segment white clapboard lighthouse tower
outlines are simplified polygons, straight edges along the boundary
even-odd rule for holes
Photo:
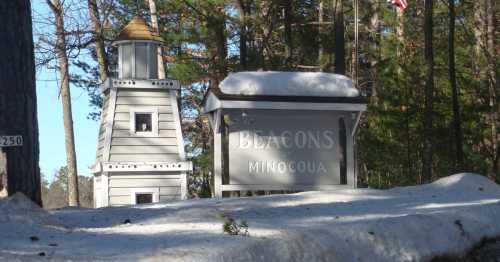
[[[158,47],[161,43],[161,38],[153,32],[142,18],[134,18],[121,32],[113,43],[118,49],[118,77],[107,79],[102,85],[103,103],[95,164],[91,168],[94,178],[94,202],[96,207],[162,202],[187,198],[187,172],[192,169],[192,164],[185,161],[185,156],[177,98],[180,88],[179,82],[171,79],[158,79]]]

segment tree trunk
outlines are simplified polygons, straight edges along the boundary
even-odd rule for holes
[[[99,71],[99,75],[101,82],[105,81],[109,75],[108,70],[108,65],[105,50],[103,31],[100,19],[99,11],[96,0],[88,0],[88,7],[91,20],[93,28],[95,41],[95,49],[98,63]]]
[[[65,134],[65,143],[67,160],[68,176],[68,206],[79,206],[78,178],[73,126],[71,99],[69,80],[69,69],[68,59],[66,51],[65,28],[64,23],[64,10],[60,0],[47,0],[48,3],[55,17],[55,22],[57,39],[55,49],[58,58],[60,82],[60,92],[63,109],[63,115]]]
[[[20,191],[37,204],[42,205],[39,163],[39,152],[36,91],[35,84],[35,74],[34,51],[30,1],[26,0],[0,1],[0,54],[1,58],[0,64],[0,133],[7,135],[22,135],[24,146],[3,148],[4,154],[0,154],[0,162],[4,163],[3,169],[7,169],[7,192],[9,196]]]
[[[345,59],[345,42],[344,29],[343,6],[343,0],[333,0],[334,7],[333,5],[334,15],[334,41],[335,39],[334,48],[335,57],[334,66],[334,73],[345,75],[346,70]]]
[[[410,104],[410,99],[412,96],[412,86],[408,84],[404,84],[405,90],[405,121],[406,143],[406,164],[407,174],[408,178],[415,178],[414,169],[414,161],[412,157],[412,149],[414,148],[412,145],[413,138],[412,136],[410,122],[411,117]],[[396,11],[397,18],[396,27],[396,33],[397,45],[396,49],[397,65],[396,73],[397,75],[397,79],[396,81],[398,84],[403,86],[403,73],[402,66],[404,62],[403,59],[402,51],[405,45],[404,26],[404,19],[403,10],[397,8]]]
[[[359,7],[358,9],[359,4],[359,0],[353,0],[352,3],[353,3],[352,7],[354,15],[354,23],[353,21],[354,27],[354,43],[352,44],[351,51],[352,55],[351,64],[351,74],[350,74],[356,87],[358,87],[359,75],[359,67],[358,63],[359,59],[358,54],[359,50]]]
[[[324,36],[324,23],[323,25],[324,19],[324,0],[320,0],[318,10],[318,37],[319,41],[318,56],[318,63],[320,70],[320,71],[324,71],[325,59],[324,54],[325,56],[325,50],[323,42]]]
[[[159,26],[157,13],[156,8],[155,0],[148,0],[150,12],[151,20],[151,24],[152,28],[155,32],[159,34]],[[158,79],[165,79],[166,75],[163,60],[162,51],[162,47],[158,45],[157,53],[158,59],[157,57],[158,67]]]
[[[7,187],[7,156],[5,152],[3,152],[0,148],[0,199],[4,198],[8,196]]]
[[[434,70],[433,47],[432,43],[433,35],[433,0],[425,0],[424,5],[424,19],[425,57],[426,71],[425,94],[424,122],[423,124],[424,128],[423,141],[423,156],[422,183],[429,183],[432,179],[433,151],[433,144],[432,140],[433,130],[433,107],[434,77],[433,68]]]
[[[225,11],[223,6],[215,6],[216,13],[210,14],[206,17],[207,21],[207,26],[208,30],[212,33],[211,39],[215,42],[207,44],[209,48],[210,57],[213,57],[215,61],[215,66],[214,70],[215,75],[211,80],[213,85],[216,86],[224,79],[228,72],[227,65],[227,45],[225,33],[226,23]]]
[[[457,84],[455,62],[455,50],[454,46],[455,42],[455,21],[456,17],[455,10],[455,0],[448,0],[449,14],[449,22],[448,45],[449,67],[448,69],[450,85],[452,92],[453,123],[454,136],[455,140],[455,168],[454,166],[455,172],[459,171],[463,171],[464,167],[463,151],[462,140],[463,142],[462,133],[460,111],[460,107],[458,98],[459,96],[459,92]]]
[[[499,139],[498,132],[498,110],[499,112],[498,103],[498,93],[500,88],[498,83],[497,62],[498,54],[496,34],[497,22],[496,17],[497,11],[496,0],[488,0],[487,19],[487,41],[486,45],[487,59],[488,85],[489,96],[490,118],[491,142],[492,146],[491,150],[492,154],[492,166],[491,173],[497,181],[500,181],[500,174],[498,173],[498,169],[500,157]]]
[[[500,153],[498,131],[498,91],[500,88],[498,85],[498,75],[496,71],[498,56],[496,46],[496,40],[495,36],[497,23],[496,18],[497,8],[495,0],[479,0],[474,2],[474,30],[475,42],[473,62],[476,81],[479,82],[480,87],[486,86],[488,91],[488,96],[487,101],[489,110],[487,123],[490,129],[490,134],[488,138],[484,138],[484,143],[492,164],[491,168],[490,177],[500,181],[500,176],[498,169],[500,157]]]
[[[283,11],[284,27],[285,49],[285,65],[289,70],[292,66],[293,62],[293,46],[292,27],[293,15],[292,4],[292,0],[284,0],[283,3]]]
[[[474,22],[473,29],[475,41],[474,52],[475,56],[473,59],[474,71],[476,79],[480,80],[482,77],[481,67],[480,63],[484,45],[484,40],[483,38],[485,34],[486,28],[485,18],[486,14],[485,8],[486,8],[485,0],[475,0],[474,3]]]
[[[380,22],[379,18],[380,8],[380,0],[373,0],[371,4],[371,14],[369,30],[371,36],[370,39],[370,55],[368,56],[370,67],[370,77],[372,81],[371,94],[371,101],[374,105],[378,105],[378,92],[379,88],[378,67],[378,62],[380,58]]]
[[[239,51],[240,69],[244,71],[246,71],[248,67],[247,60],[248,60],[247,41],[248,41],[247,36],[248,17],[250,14],[249,10],[250,8],[250,3],[249,3],[245,0],[238,0],[239,9],[240,15],[240,30]]]

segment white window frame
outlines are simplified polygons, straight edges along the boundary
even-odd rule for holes
[[[130,111],[130,133],[133,135],[137,136],[154,137],[158,137],[159,133],[159,111],[157,107],[137,107],[135,108],[131,108]],[[152,131],[150,132],[137,132],[135,128],[136,124],[135,120],[135,116],[137,113],[142,114],[151,114],[152,126]]]
[[[136,195],[139,194],[152,194],[152,203],[158,203],[159,201],[159,194],[160,190],[159,187],[155,187],[153,188],[133,188],[130,190],[131,194],[131,202],[129,202],[133,205],[136,205]]]

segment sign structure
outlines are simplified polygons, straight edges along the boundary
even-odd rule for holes
[[[331,112],[258,110],[228,110],[226,120],[229,130],[229,160],[230,184],[288,185],[340,185],[338,154],[338,131],[337,124],[339,115]]]
[[[314,72],[288,72],[267,71],[263,72],[241,72],[231,74],[222,81],[218,88],[209,88],[203,100],[203,111],[207,116],[214,135],[214,197],[223,197],[223,193],[251,191],[283,191],[334,190],[356,187],[355,133],[362,114],[366,109],[367,99],[362,96],[350,79],[342,75]]]
[[[20,135],[15,135],[11,136],[0,136],[0,147],[9,147],[22,146],[23,144],[23,137]]]

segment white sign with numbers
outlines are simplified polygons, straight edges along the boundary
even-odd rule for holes
[[[12,136],[0,136],[0,147],[5,147],[22,146],[23,144],[23,137],[20,135],[16,135]]]

